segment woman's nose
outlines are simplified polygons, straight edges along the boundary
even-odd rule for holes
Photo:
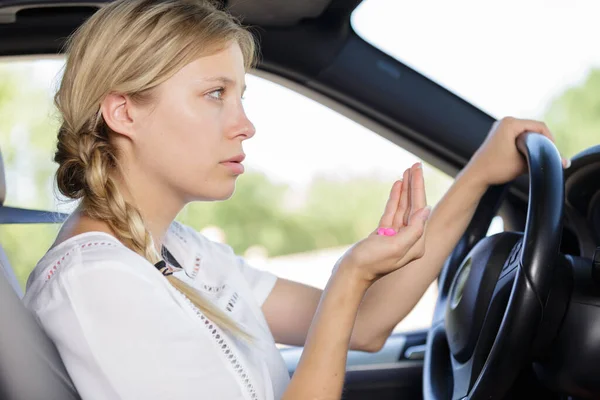
[[[233,132],[233,137],[243,136],[242,140],[250,139],[255,135],[256,131],[254,124],[249,120],[244,110],[241,109],[236,119],[236,122],[232,130]]]

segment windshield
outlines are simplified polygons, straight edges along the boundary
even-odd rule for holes
[[[367,41],[496,118],[507,116],[544,120],[556,136],[558,147],[564,155],[571,156],[588,147],[600,143],[600,48],[597,43],[600,36],[600,2],[595,0],[559,1],[537,0],[508,0],[501,2],[483,2],[475,0],[458,0],[450,2],[442,0],[415,1],[397,0],[365,0],[354,13],[352,22],[354,30]]]

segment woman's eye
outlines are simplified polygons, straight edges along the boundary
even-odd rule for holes
[[[224,88],[221,88],[208,93],[208,96],[215,100],[217,100],[221,101],[223,98],[224,90],[225,92]]]

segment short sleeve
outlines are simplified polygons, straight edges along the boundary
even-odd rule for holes
[[[145,399],[157,399],[242,398],[239,387],[232,383],[227,364],[221,360],[217,344],[203,329],[201,322],[181,308],[162,283],[152,281],[148,276],[136,274],[133,267],[109,261],[72,270],[60,276],[64,299],[52,306],[50,320],[45,324],[56,343],[67,368],[83,399],[101,399],[114,398],[115,394],[122,400]],[[82,343],[79,349],[72,342]]]
[[[267,271],[263,271],[249,265],[244,258],[240,256],[236,256],[238,265],[256,300],[259,306],[262,306],[276,284],[277,276]]]

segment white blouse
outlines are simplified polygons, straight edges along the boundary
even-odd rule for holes
[[[183,268],[173,275],[192,285],[227,314],[254,339],[249,344],[223,331],[209,320],[184,296],[170,285],[163,275],[149,262],[106,233],[90,232],[75,236],[52,248],[40,261],[29,278],[24,300],[55,344],[76,387],[84,400],[183,399],[273,400],[280,399],[289,381],[288,372],[260,308],[278,279],[272,274],[252,268],[234,254],[229,246],[213,242],[188,227],[173,222],[163,243]]]

